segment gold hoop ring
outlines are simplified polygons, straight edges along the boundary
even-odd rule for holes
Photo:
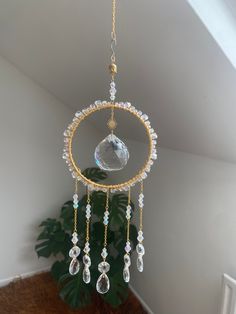
[[[152,128],[147,115],[138,110],[133,106],[129,103],[114,103],[103,101],[103,102],[97,100],[94,104],[81,111],[76,112],[75,116],[72,123],[68,127],[64,134],[65,138],[64,139],[65,144],[64,148],[63,157],[68,165],[73,177],[81,182],[92,190],[100,190],[104,191],[110,190],[111,192],[127,190],[138,182],[140,182],[147,177],[147,172],[149,172],[154,160],[157,159],[157,153],[156,149],[157,139],[157,135]],[[120,109],[128,112],[133,115],[142,123],[145,128],[149,141],[149,145],[148,156],[144,164],[135,176],[128,180],[124,182],[117,184],[103,184],[95,182],[85,177],[82,173],[81,169],[77,165],[73,157],[72,150],[72,145],[75,132],[79,126],[82,121],[92,114],[98,111],[111,108]]]

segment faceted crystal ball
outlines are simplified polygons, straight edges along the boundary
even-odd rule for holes
[[[95,150],[94,154],[96,163],[99,167],[101,169],[107,171],[114,171],[123,169],[127,163],[129,158],[129,153],[128,149],[124,143],[116,136],[113,134],[109,134],[103,141],[99,143]]]

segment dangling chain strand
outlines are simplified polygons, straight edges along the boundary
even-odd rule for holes
[[[111,103],[114,105],[117,89],[116,91],[115,76],[117,73],[116,57],[115,53],[116,39],[116,0],[112,0],[112,22],[111,41],[111,62],[109,66],[110,74],[111,74],[110,91],[109,89]],[[114,132],[112,131],[116,128],[117,124],[114,117],[114,106],[112,106],[111,111],[111,116],[108,122],[108,126],[111,131],[112,134]]]
[[[124,281],[128,283],[130,280],[130,273],[129,268],[131,264],[130,253],[131,249],[130,236],[130,225],[131,213],[131,209],[132,209],[130,204],[131,202],[131,191],[129,187],[128,196],[128,200],[126,210],[127,228],[127,236],[125,249],[124,262],[123,277]]]
[[[110,283],[109,279],[107,275],[110,269],[110,265],[106,260],[107,254],[108,256],[107,247],[107,235],[108,231],[109,213],[109,190],[108,188],[106,195],[106,199],[104,215],[103,221],[104,227],[104,246],[102,250],[101,257],[102,255],[103,261],[98,265],[98,269],[101,274],[98,279],[96,284],[96,288],[97,290],[100,294],[104,294],[108,292],[110,288]]]
[[[90,195],[90,191],[88,187],[87,190],[87,196],[86,215],[86,242],[83,250],[85,254],[83,257],[84,268],[83,271],[83,280],[86,284],[90,283],[91,279],[90,269],[89,268],[91,265],[91,259],[89,255],[90,250],[90,246],[89,242],[90,238],[90,222],[91,214]]]
[[[77,231],[77,225],[78,215],[78,211],[77,202],[76,202],[78,199],[77,194],[78,196],[78,182],[79,181],[75,180],[75,193],[73,197],[73,203],[74,207],[73,205],[74,211],[74,233],[78,232]]]
[[[112,23],[111,40],[111,63],[109,67],[112,78],[114,81],[114,77],[117,72],[117,68],[115,63],[116,61],[115,49],[116,43],[116,0],[112,0]]]
[[[109,189],[106,194],[106,203],[105,208],[104,219],[103,223],[104,221],[104,248],[108,247],[107,246],[107,237],[108,227],[108,223],[109,217],[108,219],[109,213]],[[103,257],[103,258],[105,262],[106,257]]]
[[[128,195],[128,204],[126,213],[127,223],[127,242],[131,241],[130,240],[130,226],[131,210],[130,201],[131,195],[131,191],[129,188]]]
[[[144,268],[143,261],[143,255],[145,254],[145,250],[143,244],[144,237],[143,236],[143,212],[144,202],[143,185],[143,181],[141,181],[140,192],[138,201],[139,203],[139,230],[137,238],[138,242],[136,249],[138,255],[137,262],[137,267],[138,271],[143,272],[143,266]]]
[[[139,230],[142,231],[143,229],[143,206],[140,206],[139,215]],[[140,199],[144,198],[143,191],[143,181],[141,181],[141,184],[140,193],[141,191],[140,195]],[[142,205],[142,204],[140,201],[141,205]]]
[[[111,59],[111,63],[115,63],[116,59],[114,48],[113,44],[116,45],[116,0],[112,0],[112,24],[111,41],[111,48],[112,52]]]
[[[80,249],[78,245],[77,247],[78,239],[77,227],[78,221],[78,212],[77,214],[78,208],[78,203],[79,205],[78,196],[78,183],[76,179],[75,182],[75,192],[73,196],[73,200],[74,218],[74,229],[71,240],[73,244],[73,246],[69,252],[69,255],[72,259],[69,268],[69,272],[71,275],[75,275],[79,272],[80,266],[80,264],[77,258],[80,254]]]
[[[91,211],[90,198],[90,192],[88,187],[87,192],[87,199],[86,214],[86,242],[89,242],[89,240],[90,234],[89,236],[90,224]]]

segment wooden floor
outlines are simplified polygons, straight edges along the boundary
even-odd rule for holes
[[[118,314],[148,314],[144,310],[139,302],[131,292],[127,301],[119,309],[115,310],[103,302],[100,297],[96,295],[94,298],[93,304],[86,310],[79,310],[73,311],[65,304],[61,300],[58,296],[57,286],[49,273],[45,273],[27,279],[16,281],[5,287],[0,289],[0,314],[76,314]]]

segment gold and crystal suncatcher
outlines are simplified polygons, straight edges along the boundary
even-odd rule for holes
[[[139,230],[137,236],[138,243],[136,247],[137,257],[136,262],[138,271],[142,272],[144,268],[143,259],[145,252],[143,242],[144,238],[143,233],[144,181],[147,177],[154,162],[157,158],[157,135],[151,125],[148,116],[137,109],[128,102],[116,102],[116,91],[115,76],[117,73],[117,69],[115,52],[116,38],[116,0],[112,0],[112,21],[111,44],[111,61],[109,68],[111,76],[110,89],[110,101],[102,101],[98,100],[83,110],[77,111],[71,123],[64,133],[64,145],[63,156],[75,181],[75,189],[73,197],[74,219],[74,229],[72,232],[72,247],[69,252],[69,256],[71,260],[69,268],[69,274],[76,275],[83,267],[82,274],[83,281],[87,284],[90,283],[91,279],[90,267],[92,262],[90,256],[90,225],[92,217],[90,199],[92,191],[103,191],[106,195],[106,200],[103,217],[104,233],[103,248],[101,254],[101,262],[97,265],[100,274],[97,280],[96,288],[99,293],[104,294],[108,292],[110,288],[109,273],[111,265],[108,262],[109,258],[108,241],[107,235],[109,228],[109,194],[124,191],[128,193],[126,209],[126,237],[126,243],[124,249],[124,258],[123,279],[127,284],[130,280],[130,271],[131,261],[130,254],[133,248],[130,239],[130,223],[132,218],[131,195],[131,189],[138,183],[140,190],[138,197],[139,219]],[[75,134],[79,127],[82,121],[102,110],[111,110],[110,118],[107,123],[110,133],[107,137],[98,144],[94,153],[95,162],[100,169],[107,171],[117,171],[122,169],[127,165],[129,158],[129,150],[125,143],[114,134],[118,124],[115,118],[115,111],[120,110],[129,113],[143,125],[148,138],[148,156],[144,163],[134,176],[124,182],[116,184],[106,184],[95,182],[85,176],[76,162],[73,155],[72,150]],[[78,209],[78,184],[79,182],[85,186],[87,190],[86,211],[85,240],[82,249],[78,244],[79,242],[77,230],[79,216]],[[83,254],[81,266],[78,258],[80,254]]]

